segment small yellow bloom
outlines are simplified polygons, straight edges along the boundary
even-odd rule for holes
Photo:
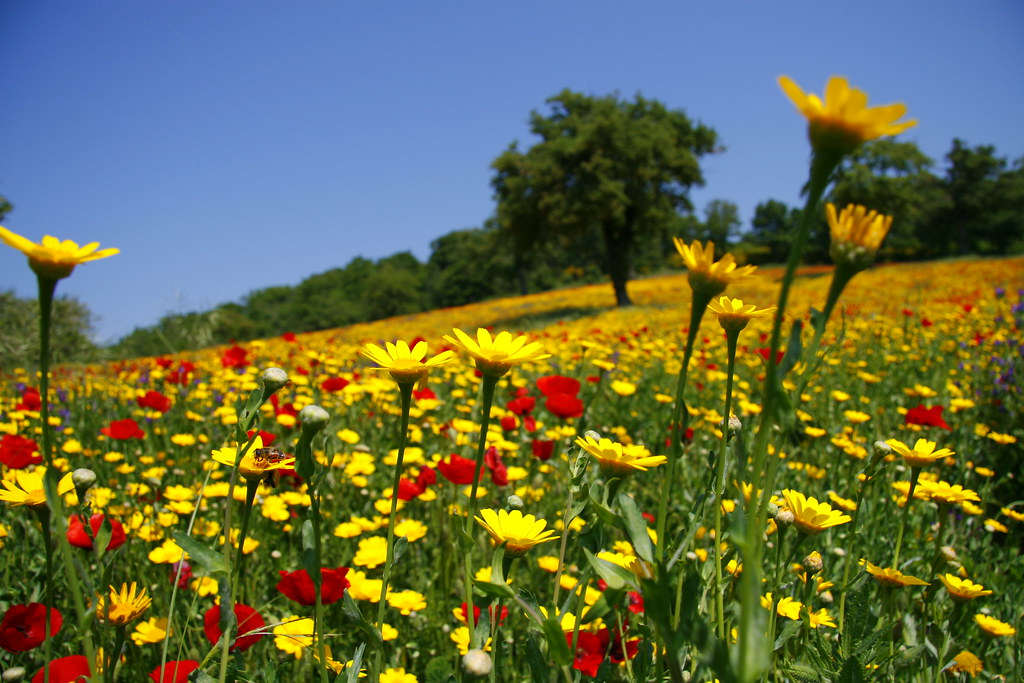
[[[418,679],[414,674],[405,672],[404,668],[389,668],[379,674],[379,683],[418,683]]]
[[[867,561],[866,569],[879,584],[890,587],[903,587],[915,585],[920,586],[925,586],[929,585],[927,582],[913,576],[905,575],[896,569],[892,568],[881,568]]]
[[[257,435],[252,445],[241,459],[238,468],[239,474],[248,481],[262,479],[267,472],[294,466],[295,457],[291,456],[268,456],[263,446],[262,439]],[[216,462],[230,466],[235,466],[238,457],[236,448],[226,447],[212,451],[212,457]]]
[[[150,606],[152,599],[146,595],[146,589],[144,588],[137,592],[138,588],[136,582],[132,582],[130,588],[127,583],[123,584],[119,592],[111,585],[108,602],[103,595],[98,597],[95,613],[98,621],[116,627],[125,626],[140,617]]]
[[[291,616],[279,624],[273,627],[274,643],[277,648],[285,653],[293,655],[296,659],[300,659],[304,650],[312,645],[313,639],[313,618],[300,618],[296,616]]]
[[[166,617],[153,617],[145,621],[141,622],[137,624],[131,636],[132,641],[138,646],[162,642],[167,635],[167,627],[168,621]]]
[[[715,243],[710,241],[705,245],[698,240],[689,245],[679,238],[674,238],[674,243],[689,273],[688,280],[692,290],[708,298],[712,298],[724,292],[728,285],[747,278],[755,272],[757,266],[749,265],[738,267],[733,256],[726,253],[719,262],[714,262]]]
[[[46,468],[40,466],[31,471],[19,470],[14,471],[14,482],[7,479],[2,480],[3,487],[0,491],[0,500],[5,502],[14,507],[23,505],[31,507],[38,507],[46,504],[45,492],[43,486]],[[60,479],[57,490],[60,496],[75,490],[72,480],[72,473],[68,472]]]
[[[773,307],[757,310],[755,305],[749,304],[745,305],[742,300],[723,296],[710,302],[708,306],[709,310],[717,315],[720,326],[728,333],[738,333],[746,327],[750,320],[759,317],[770,315],[777,309]]]
[[[596,459],[601,470],[606,476],[624,477],[636,470],[645,471],[650,467],[655,467],[665,463],[668,459],[663,455],[650,455],[646,448],[634,445],[626,446],[606,438],[595,439],[589,436],[576,438],[576,444],[585,450]]]
[[[837,265],[848,266],[857,271],[864,270],[873,263],[879,247],[891,228],[893,217],[884,215],[860,205],[849,204],[837,214],[835,205],[829,202],[826,206],[826,216],[830,227],[831,235],[830,256]]]
[[[889,439],[885,442],[897,453],[903,457],[906,464],[913,468],[922,468],[938,460],[955,454],[952,450],[943,448],[936,451],[936,443],[919,438],[912,449],[897,439]]]
[[[992,590],[985,589],[981,584],[977,584],[967,579],[962,579],[952,574],[938,575],[938,577],[945,587],[953,600],[959,602],[965,602],[975,598],[992,594]]]
[[[384,349],[372,343],[367,345],[360,349],[360,353],[380,366],[378,369],[387,370],[395,381],[401,384],[412,384],[423,380],[431,368],[439,366],[451,360],[454,356],[453,351],[445,351],[426,361],[423,360],[427,352],[427,343],[421,340],[411,349],[405,341],[400,340],[396,343],[386,342]]]
[[[801,493],[787,489],[782,492],[787,505],[794,515],[794,523],[800,530],[809,535],[818,534],[827,528],[843,524],[851,521],[851,517],[838,510],[833,510],[829,504],[817,501],[815,497],[806,497]]]
[[[119,253],[119,249],[111,248],[97,251],[100,243],[94,242],[81,246],[70,240],[61,240],[48,235],[44,236],[41,244],[35,243],[5,228],[0,225],[0,240],[25,254],[28,258],[30,267],[38,276],[51,280],[58,280],[70,276],[75,266],[90,261],[101,259]]]
[[[975,655],[969,651],[964,650],[954,657],[954,663],[947,669],[952,673],[966,672],[973,678],[983,670],[983,662]]]
[[[496,511],[492,509],[484,509],[476,519],[491,537],[494,545],[505,544],[506,555],[510,557],[520,557],[536,545],[559,538],[552,529],[545,530],[546,521],[536,519],[532,514],[525,515],[519,510],[507,511],[503,509]]]
[[[1011,636],[1016,633],[1016,629],[1009,624],[988,615],[977,613],[974,618],[977,624],[988,636],[993,637]]]
[[[478,328],[475,340],[460,329],[453,329],[454,336],[447,335],[443,337],[444,341],[464,350],[473,357],[477,368],[485,375],[492,377],[500,377],[508,373],[512,366],[525,362],[549,358],[551,354],[543,353],[539,342],[527,343],[527,337],[522,335],[514,338],[508,331],[503,331],[494,337],[485,328]]]
[[[427,603],[425,597],[421,594],[415,591],[409,590],[405,590],[397,592],[389,592],[386,599],[388,604],[392,607],[399,610],[403,616],[409,616],[413,611],[417,611],[427,608]]]
[[[850,86],[846,78],[834,76],[830,78],[825,91],[824,101],[814,94],[807,94],[793,81],[787,77],[782,76],[777,80],[785,93],[808,120],[808,133],[812,146],[816,152],[842,155],[852,152],[862,143],[885,136],[895,135],[915,125],[915,120],[901,122],[897,120],[906,114],[906,106],[901,103],[869,108],[867,94]]]

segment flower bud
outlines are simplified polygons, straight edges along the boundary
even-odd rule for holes
[[[287,385],[289,381],[288,375],[282,368],[272,367],[265,370],[262,374],[262,379],[263,385],[268,396]]]
[[[303,408],[299,413],[299,417],[304,429],[310,429],[314,431],[319,431],[327,424],[330,419],[330,415],[326,410],[319,406],[312,404]]]
[[[955,550],[952,546],[941,546],[940,553],[943,559],[948,563],[954,563],[958,562],[958,556]]]
[[[72,481],[75,487],[76,493],[80,501],[84,500],[87,491],[96,484],[97,476],[93,470],[86,468],[78,468],[72,472]]]
[[[873,447],[874,455],[877,457],[884,457],[890,455],[892,451],[891,447],[884,441],[880,440],[874,442]]]
[[[479,649],[471,649],[463,656],[462,661],[465,671],[471,675],[476,676],[486,676],[490,674],[492,669],[492,662],[490,656],[486,653]]]
[[[509,495],[506,501],[506,505],[509,510],[521,510],[524,506],[524,501],[520,496],[516,495]]]
[[[804,558],[801,563],[806,571],[811,574],[815,574],[821,571],[823,567],[823,560],[821,554],[817,551],[813,551]]]
[[[27,671],[22,667],[11,667],[4,670],[2,677],[2,681],[5,683],[15,683],[24,679],[27,673]]]
[[[793,524],[795,520],[795,515],[792,510],[785,508],[781,508],[777,513],[774,518],[777,524],[781,527],[787,527]]]

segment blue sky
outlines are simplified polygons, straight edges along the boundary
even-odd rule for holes
[[[973,145],[990,144],[1011,160],[1024,155],[1024,4],[1017,0],[901,2],[626,2],[561,0],[557,2],[354,2],[339,0],[184,0],[145,2],[98,0],[1,0],[0,5],[0,151],[0,191],[15,207],[3,225],[38,242],[43,234],[121,248],[120,256],[80,267],[57,291],[80,298],[97,316],[97,340],[110,341],[169,312],[206,309],[268,285],[295,284],[308,275],[344,265],[357,256],[376,258],[407,249],[425,261],[432,240],[449,231],[481,225],[494,211],[489,163],[514,140],[529,145],[528,114],[565,87],[594,95],[642,93],[717,129],[726,151],[703,162],[706,185],[692,194],[699,213],[711,198],[734,200],[748,222],[756,204],[771,197],[796,204],[808,157],[804,121],[776,86],[777,75],[788,74],[807,90],[820,93],[830,74],[845,75],[877,104],[903,100],[920,125],[903,134],[940,163],[955,136]],[[0,249],[0,289],[34,297],[36,284],[20,253]]]

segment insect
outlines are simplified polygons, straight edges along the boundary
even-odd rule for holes
[[[289,457],[280,450],[276,448],[260,448],[253,451],[253,465],[257,468],[264,468],[281,461]],[[273,488],[277,485],[279,472],[276,468],[272,470],[268,470],[263,474],[262,482],[269,487]]]

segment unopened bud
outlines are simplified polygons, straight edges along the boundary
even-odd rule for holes
[[[4,670],[2,677],[2,681],[5,683],[14,683],[23,680],[27,673],[26,669],[22,667],[11,667]]]
[[[774,518],[777,524],[781,527],[787,527],[793,524],[795,520],[795,516],[792,510],[786,508],[782,508],[777,513]]]
[[[874,455],[877,457],[884,457],[890,455],[892,451],[891,447],[884,441],[879,440],[874,442],[873,447]]]
[[[282,368],[272,367],[265,370],[262,374],[262,379],[263,385],[268,396],[287,385],[289,381],[288,375]]]
[[[479,649],[471,649],[463,656],[462,661],[464,670],[471,675],[478,676],[486,676],[490,674],[492,669],[492,662],[490,656],[486,653]]]
[[[740,419],[735,415],[730,415],[728,422],[728,431],[727,435],[730,440],[735,435],[742,427],[742,423]]]
[[[826,590],[819,594],[818,597],[820,601],[826,604],[832,604],[834,601],[834,596],[830,591]]]
[[[72,472],[72,480],[77,494],[80,501],[84,500],[86,492],[96,483],[97,478],[96,474],[93,470],[86,468],[78,468]]]
[[[940,553],[944,560],[949,563],[954,563],[958,562],[958,556],[955,550],[952,546],[941,546]]]
[[[509,495],[506,501],[506,506],[511,510],[521,510],[524,506],[524,501],[520,496],[516,495]]]
[[[801,564],[808,573],[813,574],[820,572],[823,567],[823,560],[821,554],[817,551],[813,551],[802,560]]]
[[[330,419],[329,413],[320,406],[311,404],[303,408],[299,413],[299,417],[304,429],[310,429],[314,431],[318,431],[324,427]]]

